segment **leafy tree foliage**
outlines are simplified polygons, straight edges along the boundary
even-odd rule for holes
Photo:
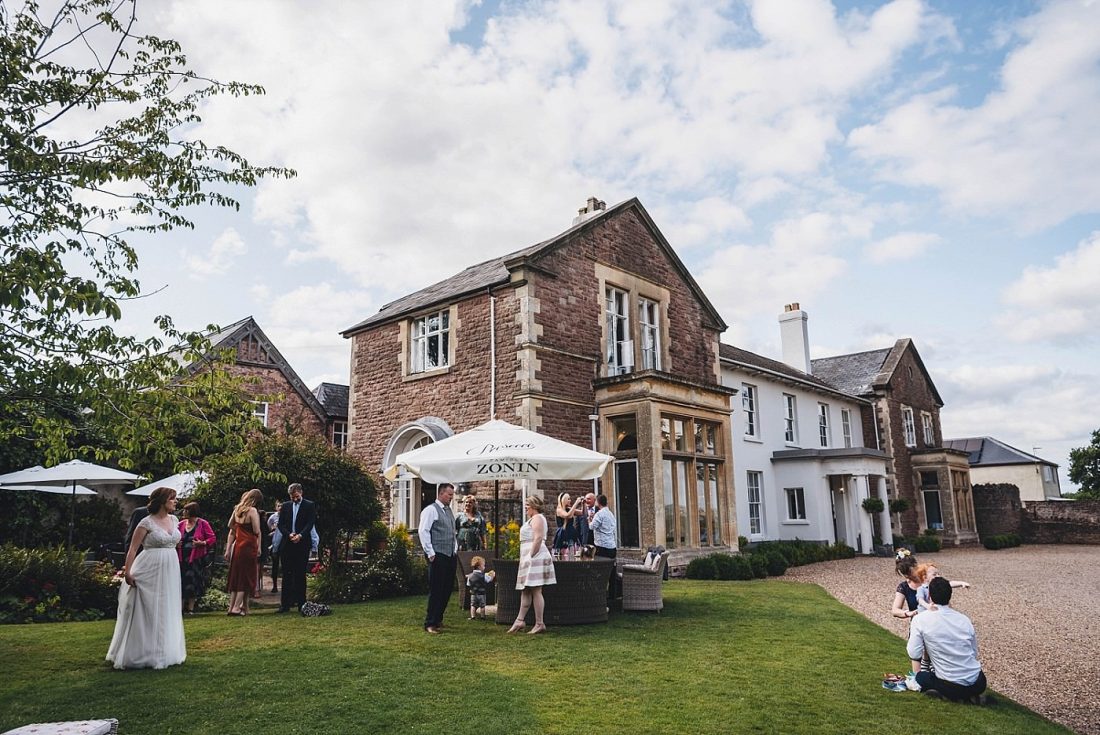
[[[130,239],[192,226],[186,210],[199,206],[240,207],[227,191],[256,183],[261,177],[294,175],[287,169],[254,166],[232,150],[193,137],[201,102],[216,95],[249,96],[263,93],[259,86],[201,78],[187,68],[187,59],[176,41],[136,33],[138,0],[61,0],[45,16],[33,0],[14,10],[0,1],[0,263],[0,442],[21,441],[37,446],[51,463],[79,455],[131,467],[140,457],[167,466],[194,464],[197,455],[220,448],[240,449],[243,438],[226,380],[179,382],[180,365],[205,356],[210,346],[201,333],[179,331],[167,315],[155,319],[156,336],[141,338],[124,333],[116,327],[126,301],[144,296],[137,274],[139,253]],[[193,439],[189,445],[173,441],[180,435]]]
[[[273,434],[257,438],[243,455],[224,455],[213,460],[207,468],[211,478],[191,496],[200,504],[203,516],[212,522],[221,540],[225,537],[225,528],[232,509],[244,492],[257,487],[264,493],[266,510],[273,510],[275,501],[287,499],[287,484],[294,482],[302,483],[304,496],[318,504],[317,530],[320,535],[322,547],[334,550],[347,534],[362,531],[381,516],[381,508],[373,480],[358,460],[315,436],[292,436]]]
[[[1079,485],[1081,489],[1073,496],[1080,499],[1100,500],[1100,428],[1092,433],[1090,444],[1083,447],[1075,448],[1070,451],[1069,477],[1071,481]]]

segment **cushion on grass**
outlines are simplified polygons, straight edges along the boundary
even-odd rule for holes
[[[95,720],[41,723],[27,725],[7,731],[2,735],[112,735],[117,733],[118,720],[113,719]]]

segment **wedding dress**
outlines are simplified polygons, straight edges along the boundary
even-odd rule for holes
[[[175,549],[181,538],[176,517],[170,515],[171,531],[166,531],[148,516],[138,523],[148,531],[143,541],[143,550],[135,559],[130,570],[135,586],[122,581],[119,593],[119,603],[114,633],[106,658],[117,669],[146,668],[162,669],[183,662],[186,657],[182,615],[181,582],[179,560]]]

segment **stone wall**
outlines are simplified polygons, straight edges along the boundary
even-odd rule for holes
[[[1100,544],[1100,501],[1082,501],[1049,501],[1025,502],[1022,513],[1022,528],[1025,543]]]
[[[1009,484],[979,484],[973,486],[972,491],[977,529],[980,538],[988,538],[989,536],[1013,533],[1021,534],[1022,518],[1022,507],[1017,486]]]
[[[993,535],[1016,533],[1027,543],[1100,544],[1100,501],[1020,501],[1018,487],[1010,484],[982,484],[973,486],[973,492],[977,525],[980,536],[984,538]]]

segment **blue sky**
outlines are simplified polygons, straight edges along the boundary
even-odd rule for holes
[[[196,69],[215,77],[261,83],[266,97],[212,100],[196,133],[263,162],[292,166],[300,176],[247,191],[241,212],[200,213],[199,227],[142,244],[142,280],[147,289],[166,288],[130,309],[127,327],[144,331],[154,313],[168,312],[189,328],[253,315],[307,382],[347,381],[349,346],[337,333],[393,299],[482,260],[523,247],[563,230],[588,195],[613,203],[637,195],[730,325],[724,340],[770,356],[779,355],[777,315],[793,300],[809,312],[813,356],[883,347],[912,336],[943,394],[945,436],[991,435],[1062,464],[1100,423],[1097,336],[1100,296],[1100,3],[772,0],[768,2],[504,1],[423,0],[398,3],[226,2],[183,0],[147,7],[146,29],[180,40]]]

